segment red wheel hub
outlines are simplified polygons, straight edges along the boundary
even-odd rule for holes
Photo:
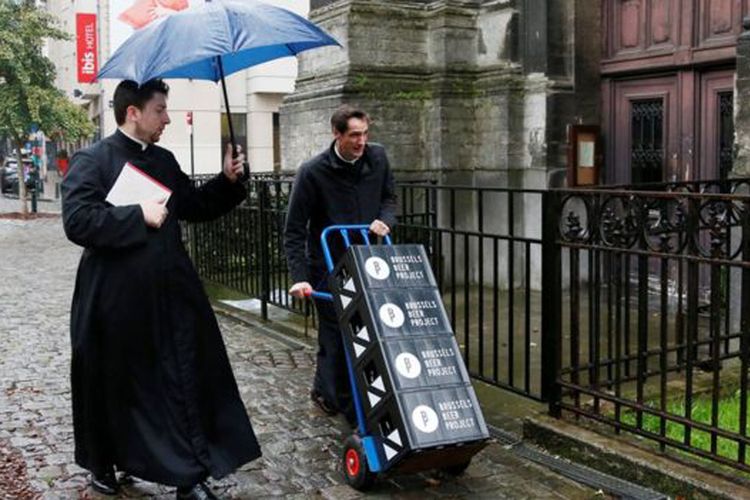
[[[347,474],[351,477],[355,477],[358,475],[360,468],[360,459],[358,454],[356,450],[350,448],[346,452],[345,456],[346,460],[346,468]]]

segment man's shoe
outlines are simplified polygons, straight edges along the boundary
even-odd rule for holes
[[[354,429],[358,427],[357,417],[355,413],[350,411],[347,411],[343,413],[343,414],[347,422],[352,429]]]
[[[113,470],[108,472],[100,474],[92,474],[90,485],[92,489],[99,493],[106,495],[113,496],[118,494],[120,490],[120,486]]]
[[[219,499],[204,482],[200,482],[191,488],[183,490],[182,488],[178,488],[176,496],[177,500],[219,500]]]
[[[135,479],[130,475],[126,472],[120,472],[119,474],[118,472],[118,477],[117,481],[119,485],[123,486],[124,485],[129,485],[134,483]]]
[[[337,414],[338,412],[331,404],[327,402],[323,396],[316,389],[312,389],[310,393],[311,399],[315,405],[319,408],[327,415],[332,416]]]

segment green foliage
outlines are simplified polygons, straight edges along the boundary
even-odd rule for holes
[[[417,89],[413,90],[401,90],[396,92],[393,96],[395,99],[404,100],[415,100],[422,101],[432,99],[433,97],[431,90],[427,89]]]
[[[740,390],[718,399],[718,427],[731,433],[740,434]],[[713,402],[709,394],[695,395],[692,402],[690,414],[690,419],[711,426]],[[717,454],[732,460],[739,460],[737,441],[724,438],[716,437]],[[710,433],[695,429],[691,431],[689,445],[705,451],[711,451],[712,442]],[[673,441],[685,443],[685,426],[679,423],[671,421],[665,421],[665,436]],[[658,435],[661,431],[661,418],[648,413],[643,413],[642,428]],[[666,411],[671,414],[679,416],[686,416],[686,407],[684,399],[677,399],[668,403]],[[633,426],[637,423],[636,413],[632,411],[625,411],[621,416],[622,422]],[[651,402],[650,407],[659,408],[655,402]]]
[[[54,87],[55,75],[54,63],[42,54],[44,39],[65,40],[70,36],[58,27],[55,18],[48,13],[35,7],[32,2],[20,2],[9,0],[0,0],[0,135],[7,135],[17,144],[24,142],[34,123],[49,137],[66,140],[75,140],[91,136],[95,129],[82,109],[70,102],[60,90]]]
[[[350,90],[360,94],[370,99],[381,100],[420,101],[426,101],[433,98],[433,92],[428,84],[413,84],[404,89],[404,82],[387,78],[374,77],[359,73],[353,76]]]
[[[353,79],[353,86],[355,89],[362,90],[368,87],[371,83],[370,79],[368,76],[361,74],[356,74]]]

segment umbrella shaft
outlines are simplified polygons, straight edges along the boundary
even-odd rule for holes
[[[227,118],[230,137],[230,141],[232,146],[232,152],[233,158],[237,156],[235,137],[233,129],[233,125],[231,117],[228,96],[226,85],[225,78],[222,61],[220,56],[216,56],[216,60],[220,76],[224,100],[225,107]]]

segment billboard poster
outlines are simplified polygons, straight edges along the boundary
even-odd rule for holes
[[[90,83],[95,81],[98,68],[98,40],[97,21],[96,14],[90,13],[76,13],[77,64],[77,81],[80,83]]]
[[[205,0],[111,0],[110,4],[109,35],[109,50],[110,56],[136,29],[142,29],[158,19],[192,7],[202,5]]]

